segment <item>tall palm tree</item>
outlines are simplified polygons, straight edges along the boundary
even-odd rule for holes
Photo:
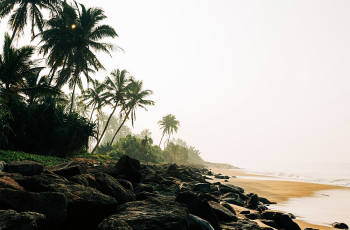
[[[92,83],[92,87],[84,91],[83,92],[81,96],[81,101],[86,104],[84,105],[87,107],[92,107],[90,116],[89,121],[91,121],[93,116],[93,114],[96,109],[99,110],[101,109],[104,102],[102,95],[105,88],[104,89],[104,84],[102,84],[97,80],[93,80]]]
[[[110,121],[118,106],[119,107],[124,108],[126,104],[127,93],[131,83],[130,82],[131,77],[127,74],[130,74],[125,70],[120,71],[119,69],[112,71],[111,76],[112,77],[107,76],[105,82],[104,82],[106,90],[104,94],[103,95],[103,99],[105,103],[111,106],[112,106],[112,111],[98,140],[95,146],[92,151],[92,153],[94,153],[99,145],[108,127]]]
[[[163,120],[158,121],[158,123],[160,127],[163,131],[162,137],[159,144],[159,147],[165,134],[168,134],[168,141],[170,140],[170,136],[175,132],[175,133],[177,132],[180,125],[179,121],[178,121],[174,115],[170,114],[168,114],[161,119]]]
[[[63,3],[62,8],[58,9],[52,18],[48,22],[49,29],[42,33],[42,41],[44,44],[41,48],[41,52],[45,54],[50,53],[48,57],[48,63],[51,67],[51,80],[56,70],[60,67],[62,67],[56,83],[57,86],[61,86],[67,83],[73,91],[70,112],[72,108],[73,101],[76,85],[82,90],[81,74],[84,74],[88,83],[90,80],[89,73],[105,68],[95,55],[94,51],[102,51],[111,55],[110,52],[117,47],[108,43],[100,42],[101,39],[108,38],[113,38],[118,36],[114,29],[107,25],[99,25],[106,17],[103,10],[98,8],[87,8],[82,4],[73,6]]]
[[[9,104],[14,98],[21,99],[22,97],[21,95],[26,88],[25,80],[37,75],[38,75],[43,68],[38,66],[38,61],[30,59],[34,53],[34,47],[29,46],[25,46],[20,48],[14,48],[11,44],[12,40],[6,32],[4,40],[4,44],[2,52],[0,55],[0,96],[4,104]]]
[[[153,91],[149,90],[143,90],[143,82],[141,81],[137,81],[133,80],[130,84],[129,90],[127,93],[127,97],[128,101],[123,110],[125,111],[125,115],[123,120],[113,137],[109,144],[111,146],[115,138],[119,131],[122,127],[127,119],[130,118],[133,126],[136,117],[136,111],[137,107],[143,108],[147,111],[146,105],[147,106],[154,105],[154,101],[150,100],[146,100],[145,98],[153,94]]]
[[[4,18],[5,16],[10,15],[9,25],[13,31],[11,41],[21,33],[24,29],[27,24],[28,20],[31,21],[31,29],[32,39],[35,35],[35,27],[39,29],[42,33],[44,25],[44,21],[42,13],[43,9],[47,9],[52,10],[56,6],[62,2],[59,0],[2,0],[0,3],[0,18]]]

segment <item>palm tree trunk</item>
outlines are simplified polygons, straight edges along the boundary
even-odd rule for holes
[[[54,75],[57,69],[56,67],[52,67],[52,69],[50,71],[49,76],[51,74],[50,80],[49,81],[49,85],[51,85]]]
[[[163,134],[159,144],[159,148],[160,147],[162,140],[165,134],[163,131]]]
[[[106,132],[107,128],[112,117],[117,107],[117,103],[114,107],[112,112],[109,117],[107,121],[104,129],[98,141],[97,142],[96,146],[94,148],[91,153],[92,155],[95,152],[103,137],[105,132]]]
[[[90,123],[92,118],[92,117],[97,103],[95,103],[94,107],[93,107],[89,121]]]
[[[72,113],[73,105],[74,94],[75,94],[76,83],[75,81],[73,88],[72,97],[71,98],[71,102],[69,114],[71,114]]]
[[[112,139],[108,145],[111,146],[116,136],[124,124],[131,110],[132,109],[130,109],[127,114],[126,114],[124,119],[120,126],[119,126]]]

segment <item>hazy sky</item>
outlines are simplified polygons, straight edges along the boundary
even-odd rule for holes
[[[201,151],[205,160],[217,162],[226,162],[241,166],[275,162],[297,161],[310,162],[350,162],[350,24],[350,1],[332,0],[325,1],[319,0],[277,0],[273,1],[251,0],[238,1],[230,0],[178,0],[174,1],[154,0],[130,0],[126,1],[106,0],[79,0],[88,6],[98,6],[104,9],[108,18],[105,22],[113,26],[120,37],[113,42],[126,51],[113,54],[113,60],[104,55],[99,56],[109,72],[100,72],[97,77],[102,80],[113,68],[127,69],[135,78],[143,80],[145,87],[154,91],[152,98],[157,104],[146,112],[138,110],[134,133],[146,128],[150,129],[155,143],[159,142],[161,133],[156,122],[169,113],[174,114],[182,124],[176,137],[181,138]],[[1,31],[6,26],[2,22]]]

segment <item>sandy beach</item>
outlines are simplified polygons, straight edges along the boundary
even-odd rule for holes
[[[326,190],[341,189],[346,189],[340,186],[320,184],[303,182],[287,181],[283,181],[276,177],[263,176],[254,174],[249,174],[238,170],[216,169],[212,168],[211,170],[215,173],[221,173],[222,175],[233,176],[237,176],[237,178],[232,177],[226,182],[223,180],[218,179],[214,179],[214,182],[219,181],[222,183],[229,183],[244,188],[246,193],[255,193],[270,200],[271,201],[279,203],[283,203],[287,201],[291,198],[311,197],[317,192]],[[296,220],[296,221],[302,229],[307,228],[314,228],[322,230],[333,229],[331,226],[327,227],[328,226],[317,225],[305,222],[305,221]]]

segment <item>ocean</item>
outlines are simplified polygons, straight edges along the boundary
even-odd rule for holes
[[[278,178],[290,181],[300,181],[317,183],[326,184],[337,185],[341,186],[350,187],[350,163],[297,163],[299,164],[287,163],[282,164],[263,164],[255,166],[251,168],[250,167],[242,168],[242,170],[248,173],[270,176],[278,177]]]
[[[290,198],[285,202],[270,206],[269,209],[293,213],[298,219],[309,223],[327,226],[334,222],[344,222],[349,225],[350,225],[350,163],[307,163],[291,164],[265,165],[259,165],[258,167],[241,169],[244,172],[266,176],[267,177],[249,177],[251,179],[298,181],[343,186],[349,188],[325,190],[315,192],[312,197]]]

